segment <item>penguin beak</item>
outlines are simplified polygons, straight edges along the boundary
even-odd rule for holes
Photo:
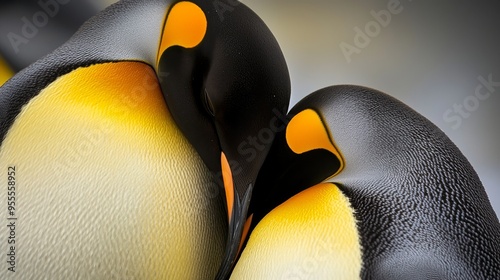
[[[221,164],[222,176],[226,198],[228,213],[228,221],[229,229],[225,257],[223,264],[218,273],[217,279],[224,279],[230,272],[234,266],[244,241],[246,238],[252,218],[250,216],[247,220],[247,214],[253,190],[254,180],[250,184],[236,188],[234,184],[233,170],[224,152],[221,152]],[[236,190],[245,190],[242,194]]]

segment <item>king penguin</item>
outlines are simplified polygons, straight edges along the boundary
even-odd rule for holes
[[[325,88],[307,96],[290,111],[286,128],[278,134],[256,182],[249,212],[251,223],[248,228],[250,236],[230,279],[465,279],[500,279],[500,224],[477,174],[464,156],[446,135],[429,121],[399,101],[381,92],[364,87],[347,85]]]
[[[0,88],[0,185],[9,187],[9,192],[1,191],[0,200],[8,211],[2,211],[3,220],[12,222],[12,228],[2,227],[0,234],[3,251],[8,243],[9,263],[2,261],[2,275],[19,279],[216,279],[224,279],[234,264],[255,179],[273,140],[261,144],[251,159],[237,151],[249,136],[256,135],[273,121],[275,108],[287,110],[290,94],[290,81],[284,57],[274,37],[259,17],[240,2],[205,1],[125,0],[113,5],[86,22],[70,40],[52,53],[21,71]]]

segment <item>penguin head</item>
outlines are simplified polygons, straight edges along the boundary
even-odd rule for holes
[[[284,57],[276,40],[262,20],[246,6],[235,0],[217,1],[195,0],[184,1],[174,0],[122,0],[114,4],[85,23],[75,35],[65,44],[9,81],[1,90],[26,92],[22,98],[12,98],[12,104],[26,102],[59,77],[79,68],[101,63],[131,61],[147,64],[156,71],[158,80],[154,82],[155,88],[159,82],[167,106],[178,127],[216,178],[220,177],[221,197],[226,197],[228,209],[229,230],[226,258],[219,278],[225,277],[233,264],[238,250],[253,186],[259,170],[273,141],[278,120],[275,112],[287,112],[290,96],[290,80]],[[16,109],[0,113],[0,120],[6,120],[5,125],[0,121],[0,140],[14,120]],[[146,76],[140,90],[146,91],[151,88],[150,78]],[[24,82],[23,77],[33,77],[37,75],[37,85]],[[0,102],[8,101],[12,94],[6,94]]]
[[[249,213],[254,213],[254,225],[264,216],[274,208],[305,189],[330,179],[338,183],[356,185],[359,190],[377,192],[393,191],[396,179],[387,179],[392,177],[404,178],[393,174],[412,174],[406,171],[414,163],[404,159],[403,155],[407,153],[422,156],[423,152],[435,149],[437,140],[428,141],[437,130],[430,122],[399,101],[381,92],[366,87],[347,85],[340,85],[325,88],[308,95],[293,107],[286,117],[290,120],[284,131],[278,133],[266,160],[262,167],[255,185],[253,198]],[[426,143],[429,147],[420,147]]]
[[[255,180],[273,140],[278,120],[276,112],[287,112],[290,95],[290,81],[286,63],[277,41],[262,20],[247,7],[236,1],[182,1],[173,4],[167,14],[157,58],[157,71],[162,90],[168,107],[177,125],[224,188],[228,207],[229,229],[229,249],[227,262],[232,263],[239,245],[240,237]],[[226,270],[232,265],[228,264]]]
[[[332,135],[329,123],[329,119],[325,119],[325,112],[334,111],[330,106],[330,90],[325,89],[314,93],[306,97],[293,107],[288,114],[286,128],[278,133],[257,179],[249,212],[253,217],[252,228],[268,213],[283,202],[307,188],[318,184],[341,173],[345,167],[345,158]]]

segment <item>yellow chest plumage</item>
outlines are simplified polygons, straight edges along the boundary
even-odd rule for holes
[[[310,188],[296,195],[270,212],[255,228],[233,272],[231,279],[316,279],[360,279],[360,274],[362,262],[360,242],[352,209],[348,200],[334,184],[324,183]]]
[[[16,276],[25,279],[35,279],[45,275],[51,279],[200,279],[213,278],[220,263],[225,245],[226,224],[223,203],[206,167],[175,125],[166,107],[153,70],[147,65],[137,62],[120,62],[101,64],[77,69],[57,79],[26,105],[8,132],[0,151],[0,170],[6,171],[0,177],[0,185],[6,185],[8,166],[15,166],[17,171],[17,205],[18,220],[16,247],[19,262]],[[0,192],[0,201],[6,201],[6,192]],[[6,236],[6,229],[2,227],[1,236]]]

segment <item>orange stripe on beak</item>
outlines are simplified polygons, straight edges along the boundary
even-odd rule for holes
[[[221,156],[221,163],[222,173],[226,197],[228,213],[228,217],[229,221],[231,220],[233,211],[234,203],[234,186],[232,173],[229,162],[228,161],[224,153],[222,151]]]
[[[245,223],[243,230],[242,235],[239,246],[238,251],[238,255],[241,253],[242,247],[248,235],[253,218],[253,214],[251,214],[248,218],[246,222]]]

